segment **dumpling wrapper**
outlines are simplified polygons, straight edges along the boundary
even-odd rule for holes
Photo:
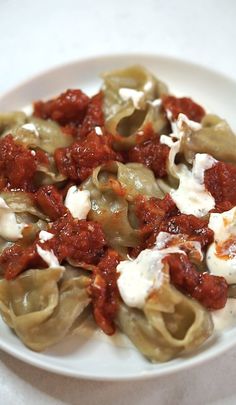
[[[162,362],[167,361],[175,357],[181,352],[188,352],[200,346],[213,332],[213,323],[210,313],[205,309],[196,301],[184,295],[169,283],[169,278],[166,267],[165,272],[165,280],[160,288],[152,293],[145,303],[143,310],[131,308],[122,303],[120,307],[117,319],[117,324],[123,333],[127,335],[141,353],[153,362]]]
[[[44,220],[49,220],[49,218],[40,211],[33,200],[29,195],[28,193],[21,191],[3,191],[0,193],[0,197],[2,197],[6,203],[13,212],[17,214],[24,214],[22,213],[28,214],[37,218]]]
[[[117,162],[113,162],[100,166],[94,170],[92,176],[82,184],[82,189],[90,191],[91,209],[88,216],[89,220],[96,221],[100,223],[110,245],[121,253],[125,253],[125,249],[129,247],[136,247],[140,242],[140,236],[138,230],[138,223],[133,211],[132,202],[139,193],[151,197],[162,197],[163,195],[158,186],[155,178],[152,172],[142,164],[134,163],[124,164]],[[115,180],[123,190],[125,195],[118,195],[113,189],[112,184]]]
[[[105,125],[106,129],[111,133],[115,135],[117,133],[121,135],[120,139],[115,142],[116,149],[125,150],[135,145],[136,141],[136,133],[141,131],[147,123],[151,123],[155,132],[164,133],[167,126],[168,122],[161,108],[160,96],[168,92],[167,88],[162,82],[157,79],[147,70],[142,67],[138,66],[132,66],[126,69],[116,70],[103,74],[104,83],[102,89],[104,93],[104,103]],[[159,99],[160,102],[155,102]],[[129,98],[129,91],[131,96]]]
[[[39,186],[63,182],[67,178],[59,173],[56,167],[53,155],[56,149],[62,147],[67,147],[73,143],[73,138],[69,134],[65,134],[57,123],[51,120],[45,120],[31,116],[27,117],[23,112],[19,111],[19,112],[4,113],[0,114],[0,133],[2,137],[11,134],[15,140],[21,143],[26,147],[33,150],[36,149],[40,149],[48,154],[49,162],[49,166],[47,165],[38,164],[36,175],[34,179],[36,185]]]
[[[25,272],[12,281],[0,280],[0,312],[4,320],[15,332],[26,346],[36,351],[41,351],[58,342],[72,329],[74,323],[90,303],[90,299],[87,294],[86,289],[90,281],[88,277],[82,276],[72,278],[68,280],[63,280],[62,278],[64,271],[63,267],[38,270],[29,270]]]
[[[181,144],[181,151],[183,151],[186,160],[191,162],[193,158],[196,153],[206,153],[212,156],[216,159],[224,162],[236,164],[236,156],[235,152],[236,148],[236,136],[226,121],[215,115],[208,114],[203,118],[202,123],[202,127],[199,131],[193,132],[188,136],[183,137]]]
[[[66,147],[70,145],[73,141],[72,136],[64,133],[59,125],[54,121],[50,120],[46,120],[32,116],[28,117],[25,117],[25,122],[14,122],[12,118],[5,130],[2,136],[5,136],[11,133],[14,139],[22,143],[26,146],[32,148],[39,148],[52,155],[57,148],[62,147]],[[1,124],[1,115],[0,117],[0,126]],[[9,125],[12,123],[14,125]]]
[[[10,112],[2,113],[0,115],[0,135],[1,135],[7,132],[8,133],[11,128],[25,124],[26,120],[27,122],[27,117],[25,113],[21,111],[12,111],[14,112]]]

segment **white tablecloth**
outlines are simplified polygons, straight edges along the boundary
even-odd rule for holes
[[[187,0],[98,0],[42,0],[38,1],[26,0],[0,0],[0,89],[1,93],[38,72],[61,63],[88,56],[125,52],[141,52],[162,54],[180,57],[218,70],[236,79],[236,2],[232,0],[199,0],[195,2]],[[121,383],[108,383],[83,381],[51,374],[23,363],[0,351],[0,404],[79,404],[93,405],[122,404],[136,405],[141,404],[236,404],[236,348],[231,350],[206,364],[187,371],[180,372],[176,375],[145,381]]]

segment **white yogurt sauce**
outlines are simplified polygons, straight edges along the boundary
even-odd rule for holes
[[[236,299],[234,298],[228,298],[227,302],[224,308],[216,311],[212,312],[212,317],[215,331],[222,331],[233,327],[236,326]]]
[[[52,250],[49,251],[47,250],[42,249],[39,245],[36,245],[36,248],[37,252],[42,259],[47,263],[50,268],[61,267],[57,258]]]
[[[101,127],[98,126],[94,126],[96,127],[94,128],[97,135],[99,136],[103,135],[103,133]]]
[[[215,164],[216,160],[207,154],[196,154],[192,170],[189,170],[186,166],[182,164],[178,165],[177,174],[180,182],[177,190],[171,190],[170,194],[176,205],[179,209],[181,213],[195,215],[196,217],[200,217],[206,215],[209,211],[215,207],[215,201],[213,197],[206,189],[204,183],[204,172]]]
[[[204,171],[212,167],[217,162],[214,158],[207,154],[196,154],[193,164],[192,170],[188,169],[186,165],[181,164],[177,165],[175,163],[175,158],[180,149],[183,136],[189,136],[193,131],[197,131],[202,128],[201,124],[194,121],[189,120],[187,116],[181,113],[178,116],[177,120],[173,122],[171,112],[167,110],[167,115],[172,127],[172,132],[169,136],[165,135],[161,135],[160,142],[167,145],[170,149],[168,160],[168,170],[170,174],[179,179],[179,186],[177,190],[171,190],[170,194],[180,211],[185,214],[192,214],[198,217],[206,215],[215,205],[215,201],[211,194],[205,189],[204,182]]]
[[[80,220],[82,219],[86,219],[89,212],[91,208],[90,193],[88,190],[79,190],[79,188],[75,186],[71,186],[68,191],[65,200],[64,204],[69,210],[74,218],[76,218]]]
[[[183,250],[180,250],[178,246],[164,247],[168,241],[170,236],[173,236],[161,231],[157,238],[156,243],[153,249],[146,249],[141,252],[136,259],[121,261],[116,269],[119,274],[119,277],[117,283],[120,294],[124,302],[130,307],[143,308],[146,300],[152,291],[159,288],[162,284],[164,275],[163,272],[163,265],[162,261],[165,256],[171,253],[183,253],[185,254]]]
[[[33,113],[33,108],[32,104],[28,104],[30,105],[27,105],[23,108],[21,108],[21,111],[25,113],[27,115],[32,115]]]
[[[22,231],[26,226],[27,228],[27,224],[21,223],[17,223],[15,214],[6,203],[2,197],[0,197],[0,236],[6,240],[11,241],[15,241],[21,238],[22,238]]]
[[[207,250],[206,257],[207,266],[211,274],[224,277],[229,284],[233,284],[236,283],[236,247],[234,242],[230,248],[230,244],[226,253],[225,251],[225,257],[217,256],[217,245],[227,241],[230,238],[235,237],[235,243],[236,241],[236,207],[222,213],[211,213],[208,227],[214,231],[214,241]],[[236,326],[236,298],[228,298],[225,307],[219,310],[212,312],[212,317],[216,331],[220,331],[231,328]],[[228,254],[229,258],[226,258]]]
[[[211,213],[208,227],[214,231],[214,241],[209,247],[206,255],[207,265],[211,274],[225,277],[226,280],[229,284],[236,283],[236,207],[234,207],[230,210],[222,213]],[[226,241],[231,237],[235,237],[235,241],[229,248],[227,252],[225,252],[226,257],[222,257],[217,254],[217,244],[221,244]]]
[[[140,109],[141,104],[143,103],[145,99],[145,95],[144,92],[135,90],[130,88],[120,88],[119,90],[119,94],[121,98],[125,101],[131,100],[132,101],[134,106],[136,109]]]
[[[202,128],[201,124],[194,121],[189,120],[185,114],[181,113],[178,116],[177,120],[175,121],[172,120],[172,113],[167,109],[167,116],[171,124],[172,132],[170,135],[161,135],[160,139],[160,143],[167,145],[170,149],[168,160],[168,169],[170,173],[175,177],[178,170],[178,168],[175,164],[175,158],[178,152],[180,151],[181,143],[183,136],[189,136],[193,132],[200,130]]]
[[[156,107],[160,108],[162,104],[162,100],[159,98],[160,99],[156,99],[152,101],[148,100],[147,103],[153,107],[158,108]]]
[[[39,237],[39,241],[42,243],[51,239],[54,237],[54,234],[50,233],[46,231],[42,230],[41,232],[40,230]]]

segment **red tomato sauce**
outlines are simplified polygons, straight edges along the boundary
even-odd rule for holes
[[[236,205],[236,167],[232,164],[221,162],[217,162],[213,167],[205,171],[204,182],[207,189],[212,195],[216,202],[216,211],[221,212],[230,209]]]
[[[43,186],[39,188],[39,189],[34,195],[35,201],[38,206],[39,209],[53,221],[59,218],[67,212],[67,209],[63,203],[63,199],[62,196],[54,185],[46,185],[48,186]]]
[[[119,306],[119,301],[120,297],[117,285],[117,281],[118,275],[116,271],[116,268],[120,261],[119,255],[116,251],[109,249],[98,265],[93,273],[92,282],[89,288],[89,293],[92,299],[93,311],[94,317],[98,325],[106,334],[111,335],[115,332],[115,325],[114,320],[116,316]]]
[[[74,143],[70,146],[65,148],[58,148],[55,152],[55,161],[59,172],[67,177],[67,178],[79,183],[81,182],[91,175],[93,169],[102,164],[109,161],[123,161],[122,155],[112,149],[112,139],[110,136],[106,135],[101,136],[97,135],[95,131],[91,131],[85,139],[79,140]]]
[[[81,138],[85,138],[90,132],[94,130],[95,127],[103,127],[105,123],[104,121],[103,104],[103,95],[102,91],[91,98],[88,105],[86,114],[83,121],[81,125],[78,129],[78,137]]]
[[[164,262],[168,263],[169,267],[171,283],[178,289],[194,298],[209,310],[215,310],[223,308],[225,306],[227,299],[228,285],[224,277],[215,276],[207,273],[199,273],[196,267],[191,263],[186,255],[180,254],[171,254],[164,258]]]
[[[83,220],[77,220],[73,218],[69,212],[68,213],[53,223],[48,232],[55,234],[55,237],[44,243],[45,249],[52,249],[60,262],[67,258],[80,262],[84,262],[90,264],[97,264],[104,253],[106,245],[107,245],[104,234],[100,225],[96,222]]]
[[[71,123],[81,124],[83,119],[85,116],[89,102],[90,101],[89,97],[80,90],[72,90],[70,89],[56,98],[45,102],[41,101],[34,102],[34,116],[44,119],[51,119],[58,122],[61,125],[67,125]]]
[[[46,155],[42,150],[35,151],[33,155],[30,150],[22,144],[14,140],[12,135],[8,135],[0,139],[0,185],[1,189],[5,188],[9,190],[15,189],[18,190],[28,191],[30,192],[35,190],[34,178],[39,164],[48,165],[48,159]]]
[[[74,220],[69,212],[55,221],[47,231],[55,235],[53,238],[43,243],[40,242],[38,236],[32,245],[26,246],[22,240],[16,243],[11,247],[5,249],[0,257],[0,266],[4,271],[5,279],[12,279],[28,268],[45,268],[45,264],[38,254],[36,249],[36,245],[40,246],[45,250],[52,250],[60,264],[66,259],[73,260],[77,263],[97,264],[105,252],[106,247],[106,243],[104,235],[100,225],[94,221]]]
[[[141,163],[153,171],[154,174],[158,179],[167,175],[167,161],[169,153],[169,147],[165,145],[160,143],[160,139],[159,136],[155,136],[155,138],[150,139],[136,145],[128,151],[128,161]]]
[[[163,97],[162,96],[162,100],[164,109],[170,111],[172,115],[172,119],[175,120],[178,118],[179,113],[182,113],[186,115],[189,119],[200,123],[205,114],[205,110],[198,104],[194,102],[191,98],[183,97],[184,98],[179,98],[172,96],[167,95]]]
[[[103,94],[101,91],[90,99],[86,109],[85,115],[81,122],[76,121],[71,121],[62,127],[62,129],[66,134],[70,134],[75,138],[84,139],[90,132],[94,130],[95,127],[104,127],[103,99]]]
[[[205,219],[198,218],[193,215],[179,214],[168,219],[162,223],[160,227],[160,231],[167,232],[171,234],[179,234],[179,233],[188,235],[188,240],[198,241],[201,245],[202,249],[206,247],[211,243],[212,243],[214,238],[214,234],[212,230],[208,226],[208,220],[203,220]]]
[[[188,240],[194,240],[200,242],[202,248],[206,248],[213,240],[213,231],[208,228],[208,221],[191,215],[181,214],[174,202],[169,194],[167,194],[164,199],[150,198],[149,200],[144,197],[137,197],[135,203],[135,211],[140,223],[140,230],[145,243],[133,251],[134,256],[135,255],[145,248],[150,248],[154,246],[158,232],[167,232],[171,234],[184,234],[188,236]]]

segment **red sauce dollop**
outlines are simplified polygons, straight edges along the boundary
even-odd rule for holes
[[[54,185],[49,185],[45,186],[42,186],[34,195],[34,196],[36,203],[41,211],[46,215],[53,221],[59,218],[67,212],[67,209],[64,204],[62,196]]]
[[[232,164],[221,162],[217,162],[214,166],[209,169],[205,171],[204,182],[207,189],[212,195],[216,202],[216,207],[215,211],[221,212],[231,208],[236,205],[236,167]]]
[[[53,223],[49,231],[56,235],[55,237],[44,243],[45,249],[52,249],[60,262],[62,262],[67,257],[78,262],[84,262],[90,264],[97,264],[101,257],[104,253],[106,245],[105,237],[101,227],[97,222],[82,220],[77,220],[73,218],[69,212],[68,213]]]
[[[23,190],[24,191],[31,191],[35,190],[34,182],[34,178],[37,168],[37,164],[41,164],[48,165],[48,159],[46,155],[43,151],[36,151],[33,155],[30,150],[21,143],[17,142],[13,139],[12,135],[8,135],[0,139],[0,187],[2,188]]]
[[[116,270],[116,268],[120,261],[119,255],[116,251],[109,249],[96,268],[93,273],[92,282],[89,288],[89,293],[92,299],[93,311],[94,316],[95,320],[98,325],[106,334],[110,335],[114,334],[115,330],[115,325],[114,320],[116,316],[118,310],[119,302],[119,293],[117,285],[117,280],[118,276]]]
[[[155,243],[157,235],[162,231],[175,235],[181,234],[185,236],[186,240],[191,241],[198,241],[203,249],[207,247],[213,240],[213,231],[208,226],[208,222],[206,219],[198,218],[192,215],[181,214],[174,202],[169,194],[167,194],[164,199],[152,198],[148,199],[142,196],[138,196],[135,201],[135,212],[139,221],[139,228],[143,241],[141,245],[131,250],[131,256],[137,256],[140,252],[140,251],[146,248],[152,248]]]
[[[179,214],[168,219],[162,223],[159,229],[161,231],[167,232],[171,234],[177,234],[181,233],[182,234],[188,235],[188,240],[191,240],[200,242],[202,248],[204,248],[214,241],[214,234],[212,230],[208,226],[208,220],[207,220],[193,216],[194,215]]]
[[[147,167],[152,170],[156,177],[159,178],[163,177],[167,175],[167,161],[169,153],[169,147],[165,145],[160,143],[160,139],[157,135],[153,138],[145,141],[136,145],[128,151],[128,161],[132,162],[136,162],[144,164]]]
[[[104,125],[103,100],[104,96],[102,92],[100,92],[91,98],[87,108],[87,111],[83,121],[81,125],[78,130],[78,134],[79,138],[84,138],[92,131],[93,131],[96,126],[101,127],[105,126]]]
[[[207,273],[199,273],[194,264],[190,262],[187,256],[183,254],[171,254],[164,258],[164,262],[168,263],[169,267],[171,283],[178,289],[194,298],[209,310],[217,310],[222,308],[225,306],[227,299],[228,285],[225,279],[222,277],[211,275]]]
[[[34,115],[41,118],[45,119],[49,118],[57,122],[62,125],[67,125],[73,123],[80,124],[85,116],[86,112],[89,102],[89,97],[80,90],[72,90],[70,89],[56,98],[46,102],[38,101],[34,103]]]
[[[81,182],[91,175],[93,169],[105,162],[114,160],[121,161],[123,160],[122,156],[117,152],[112,149],[112,138],[108,135],[99,136],[94,131],[89,133],[85,139],[76,141],[73,145],[65,148],[58,148],[55,152],[55,161],[59,172],[67,177],[67,178],[77,182]]]
[[[73,219],[69,212],[54,222],[48,230],[55,235],[53,238],[41,244],[38,237],[31,246],[26,246],[20,241],[16,243],[11,247],[5,249],[0,257],[0,265],[4,271],[5,278],[9,280],[14,278],[20,273],[28,268],[47,267],[47,266],[37,253],[36,246],[37,244],[45,250],[52,250],[60,263],[67,258],[75,261],[78,263],[97,264],[105,252],[106,244],[105,238],[101,227],[98,223],[91,221]]]
[[[175,120],[178,118],[179,113],[182,113],[186,115],[189,119],[200,123],[205,114],[205,110],[198,104],[194,102],[191,98],[183,97],[184,98],[179,98],[172,96],[167,95],[163,97],[162,98],[163,106],[165,110],[169,110],[172,114],[172,119]]]

